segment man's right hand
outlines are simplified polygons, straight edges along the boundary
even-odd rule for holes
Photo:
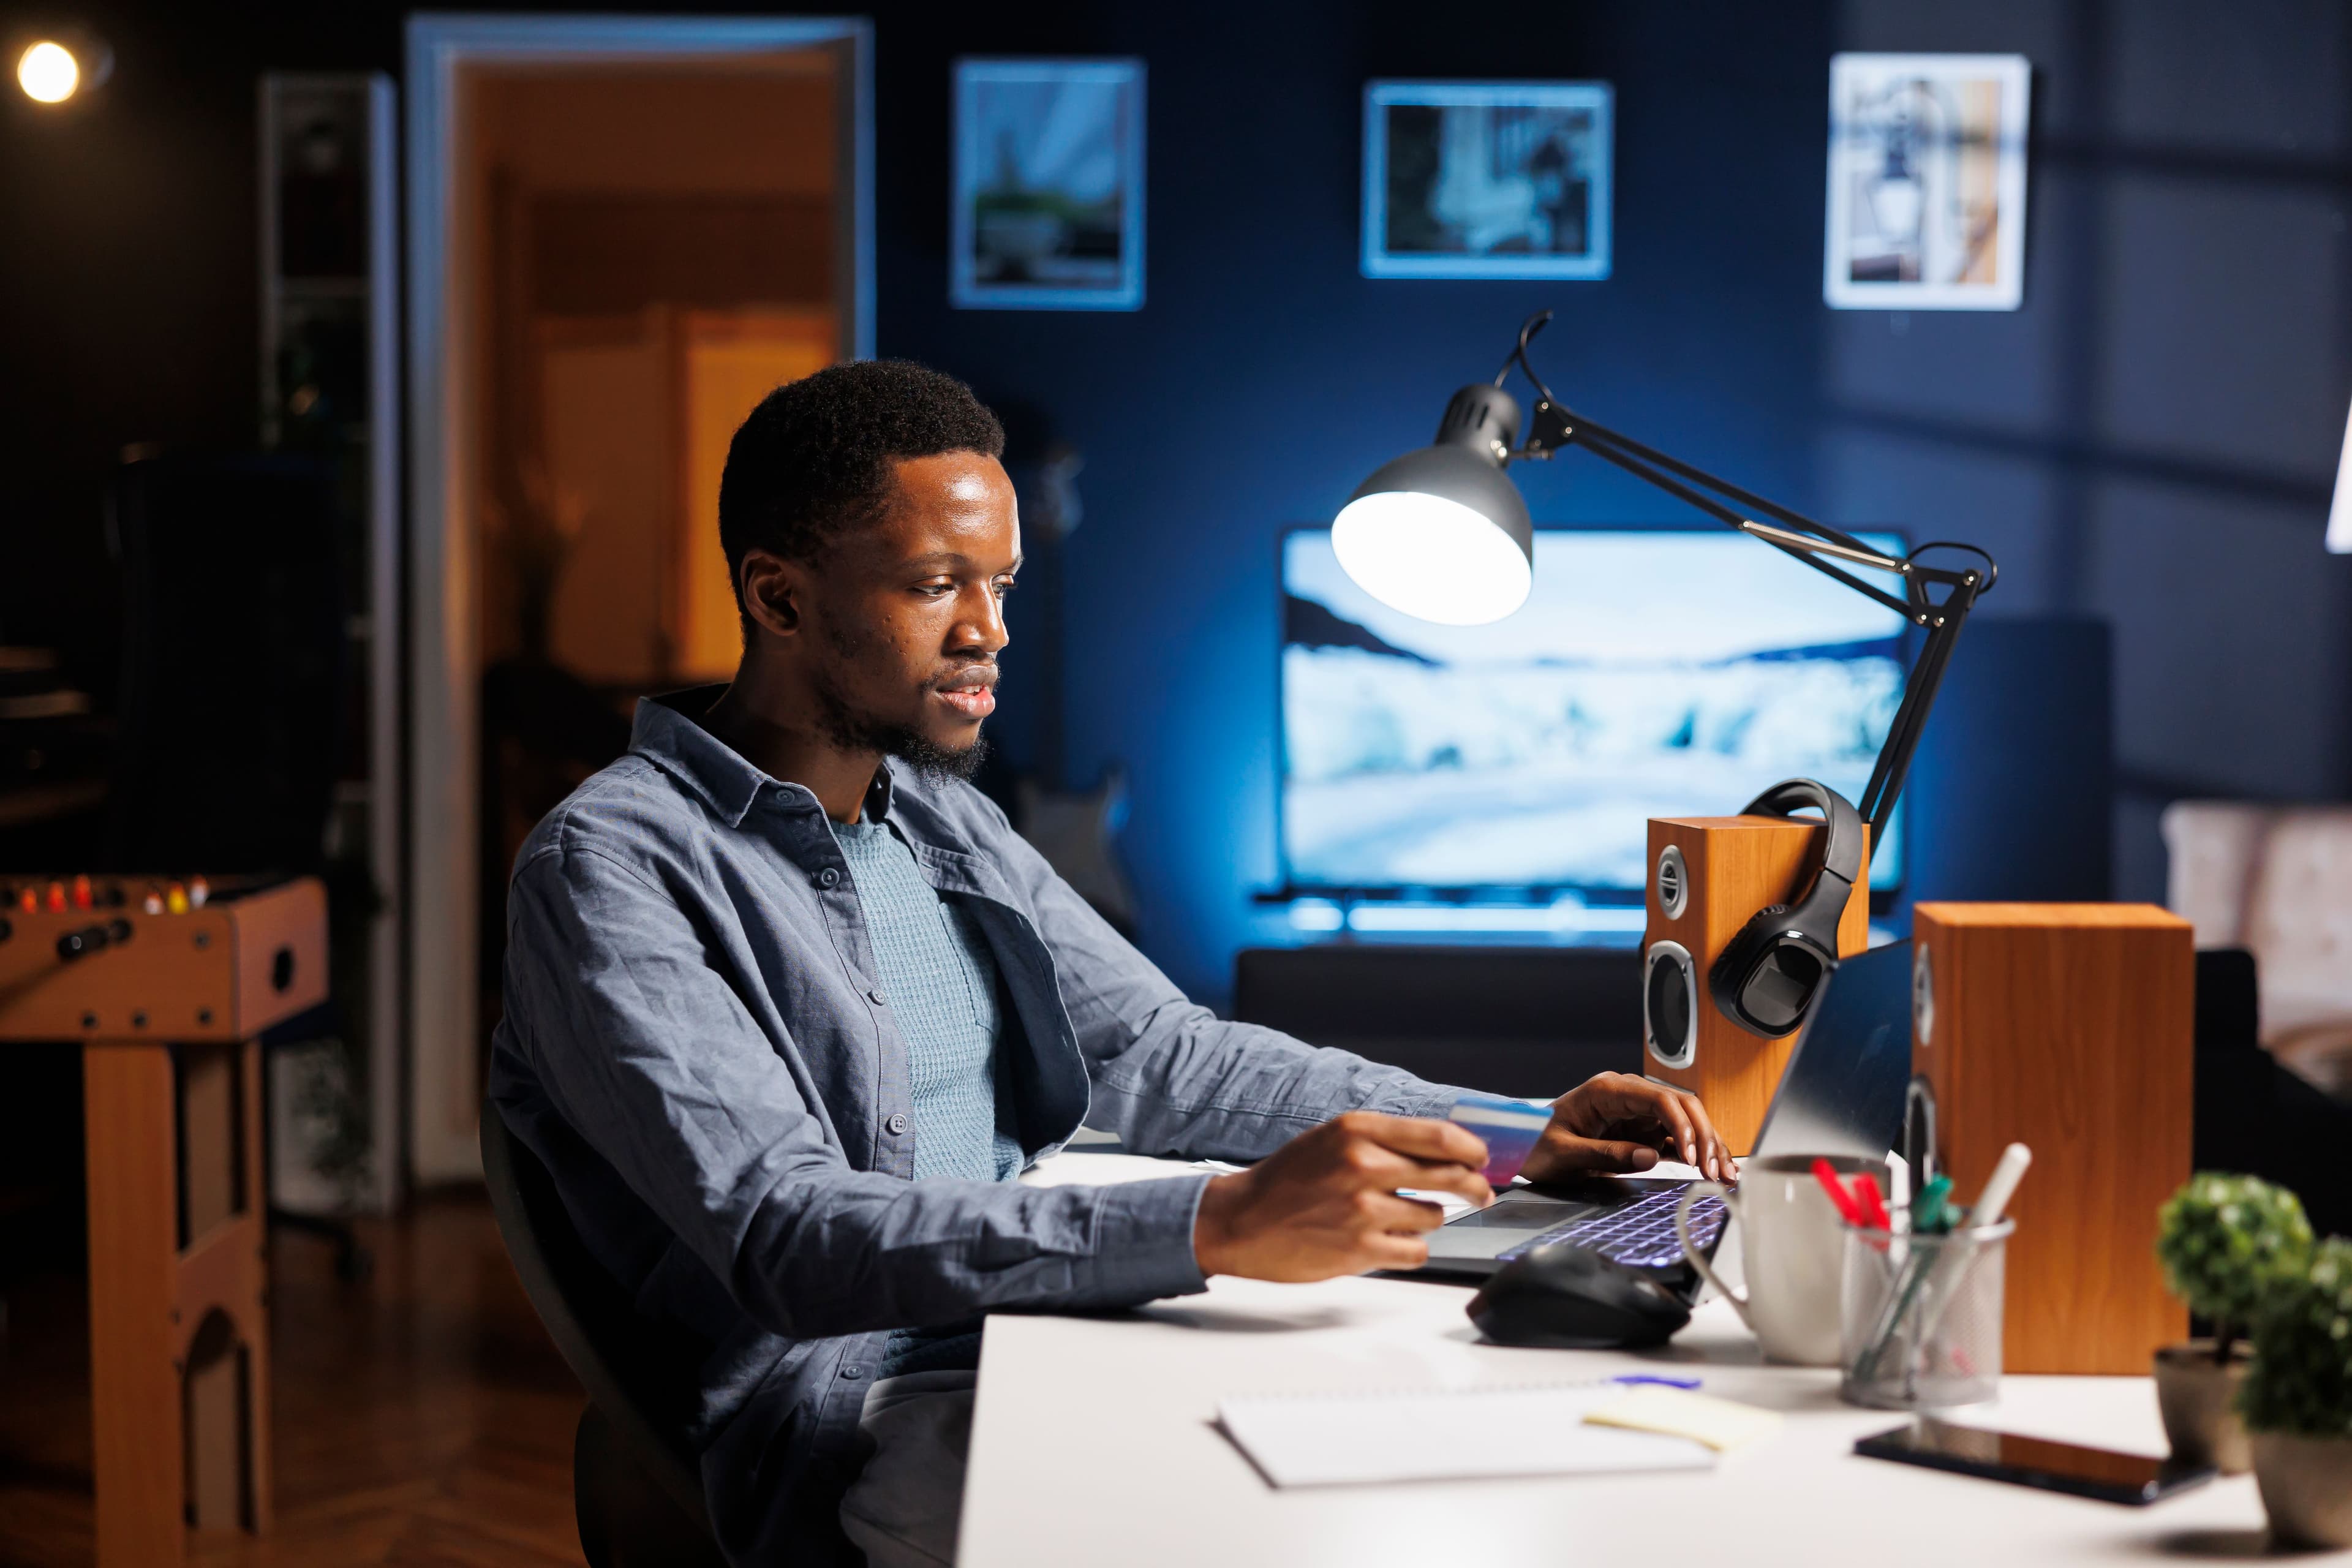
[[[1276,1281],[1303,1282],[1383,1268],[1410,1269],[1424,1264],[1429,1251],[1423,1234],[1443,1223],[1440,1205],[1396,1195],[1399,1188],[1456,1193],[1483,1208],[1494,1196],[1479,1172],[1486,1158],[1486,1144],[1475,1135],[1450,1121],[1398,1117],[1359,1110],[1302,1133],[1246,1172],[1212,1178],[1200,1202],[1194,1233],[1195,1257],[1203,1275],[1228,1274]]]

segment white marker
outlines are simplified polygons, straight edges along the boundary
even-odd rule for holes
[[[2032,1157],[2030,1149],[2021,1143],[2012,1142],[2007,1146],[1974,1206],[1969,1213],[1967,1224],[1971,1228],[1988,1227],[1999,1223]]]

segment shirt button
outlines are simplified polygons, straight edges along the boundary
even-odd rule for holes
[[[885,1125],[887,1131],[893,1135],[902,1135],[908,1130],[908,1119],[904,1113],[894,1113],[887,1118]]]
[[[863,1376],[865,1369],[861,1365],[856,1364],[844,1365],[841,1371],[841,1376],[845,1379],[855,1380]]]
[[[820,887],[829,889],[835,887],[839,882],[841,874],[837,868],[827,866],[818,871],[815,879]]]
[[[884,992],[877,988],[870,990],[867,994],[869,1000],[877,1006],[887,1005]]]

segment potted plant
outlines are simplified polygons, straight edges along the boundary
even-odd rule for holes
[[[2308,1265],[2313,1234],[2295,1194],[2249,1176],[2198,1173],[2161,1209],[2158,1250],[2170,1289],[2212,1326],[2212,1336],[2158,1350],[2154,1368],[2163,1423],[2176,1456],[2193,1463],[2214,1465],[2226,1474],[2242,1473],[2252,1467],[2252,1456],[2234,1398],[2247,1364],[2243,1339],[2265,1297],[2282,1281],[2300,1276]]]
[[[2287,1544],[2329,1547],[2352,1546],[2352,1241],[2334,1237],[2319,1247],[2305,1276],[2281,1284],[2256,1321],[2252,1361],[2241,1391],[2240,1408],[2252,1435],[2252,1469],[2275,1537]]]

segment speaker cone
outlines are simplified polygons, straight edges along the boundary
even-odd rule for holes
[[[1650,1057],[1661,1066],[1678,1069],[1690,1068],[1695,1060],[1697,1014],[1695,970],[1690,953],[1678,943],[1663,940],[1649,948],[1645,967],[1644,990],[1644,1046]]]

